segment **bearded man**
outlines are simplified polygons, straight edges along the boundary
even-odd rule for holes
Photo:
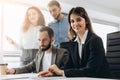
[[[49,27],[42,27],[39,31],[38,36],[39,46],[39,50],[36,55],[35,59],[30,63],[29,64],[24,66],[25,67],[17,68],[13,68],[11,69],[7,68],[6,71],[7,74],[15,74],[26,73],[35,72],[37,73],[43,71],[47,71],[49,66],[55,64],[59,67],[59,68],[64,69],[66,64],[68,60],[68,51],[64,49],[60,48],[58,48],[52,45],[52,43],[54,40],[54,34],[53,30]]]

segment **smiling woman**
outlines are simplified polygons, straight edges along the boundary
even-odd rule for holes
[[[14,65],[11,65],[11,60],[13,64],[15,63],[19,63],[18,61],[20,61],[19,58],[21,54],[21,49],[17,48],[13,45],[10,44],[9,41],[13,43],[16,42],[16,43],[20,44],[20,38],[22,37],[20,37],[22,22],[23,24],[23,20],[25,17],[25,13],[29,6],[31,6],[32,3],[30,4],[24,2],[20,3],[19,2],[15,3],[11,1],[11,3],[5,2],[7,3],[2,3],[4,4],[0,5],[0,15],[1,13],[0,18],[0,54],[3,53],[4,57],[4,61],[6,62],[10,62],[10,64],[8,65],[12,66]],[[43,9],[41,10],[42,12],[42,14],[43,12],[45,16],[46,15],[45,17],[46,21],[45,19],[46,23],[49,23],[53,18],[50,16],[49,12]],[[34,24],[33,18],[34,19],[36,19],[31,16],[31,18]],[[31,11],[28,12],[31,14]],[[45,23],[43,22],[42,22],[43,24]],[[35,5],[36,7],[36,4]],[[38,8],[39,10],[39,7]],[[14,39],[14,42],[13,41]],[[16,59],[17,57],[17,60]]]
[[[19,35],[20,39],[20,43],[18,43],[13,39],[8,36],[6,36],[8,42],[13,45],[19,49],[23,50],[22,51],[21,59],[22,63],[22,65],[25,65],[31,62],[34,58],[39,48],[39,44],[37,38],[37,34],[40,28],[44,27],[45,25],[45,20],[43,15],[41,11],[38,7],[32,6],[28,8],[25,12],[26,12],[25,15],[23,23],[21,28],[20,31],[21,34]]]
[[[21,5],[22,4],[17,4],[11,3],[13,4],[7,3],[1,6],[0,4],[0,15],[1,13],[0,18],[0,35],[1,33],[0,38],[0,43],[3,45],[0,45],[0,49],[2,49],[4,51],[18,51],[14,46],[10,45],[9,44],[6,39],[6,37],[5,39],[6,35],[13,39],[17,42],[19,42],[20,36],[19,38],[21,25],[23,21],[23,20],[26,10],[29,6],[27,6],[23,4]],[[46,15],[45,18],[46,24],[48,23],[53,19],[50,15],[48,11],[44,10],[41,11]]]

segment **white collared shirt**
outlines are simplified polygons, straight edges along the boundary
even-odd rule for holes
[[[79,55],[81,59],[82,53],[82,44],[83,46],[87,37],[88,31],[89,30],[86,30],[81,41],[80,43],[80,41],[78,37],[78,35],[75,40],[76,42],[77,40],[79,49]]]

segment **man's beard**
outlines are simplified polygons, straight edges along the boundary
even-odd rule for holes
[[[44,48],[41,48],[41,51],[45,51],[49,49],[51,46],[51,42],[49,42],[48,46]]]
[[[57,20],[58,20],[60,16],[60,12],[57,16],[57,17],[54,18]]]

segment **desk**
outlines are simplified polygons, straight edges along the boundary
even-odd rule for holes
[[[45,78],[34,78],[31,80],[116,80],[114,79],[109,79],[97,78],[84,77],[77,77],[75,78],[76,77],[72,78],[59,77],[49,77]]]
[[[36,76],[38,75],[35,73],[28,73],[26,74],[22,74],[8,75],[2,75],[0,76],[0,80],[116,80],[114,79],[109,79],[97,78],[83,77],[76,77],[72,78],[60,77],[44,77],[40,78]]]

